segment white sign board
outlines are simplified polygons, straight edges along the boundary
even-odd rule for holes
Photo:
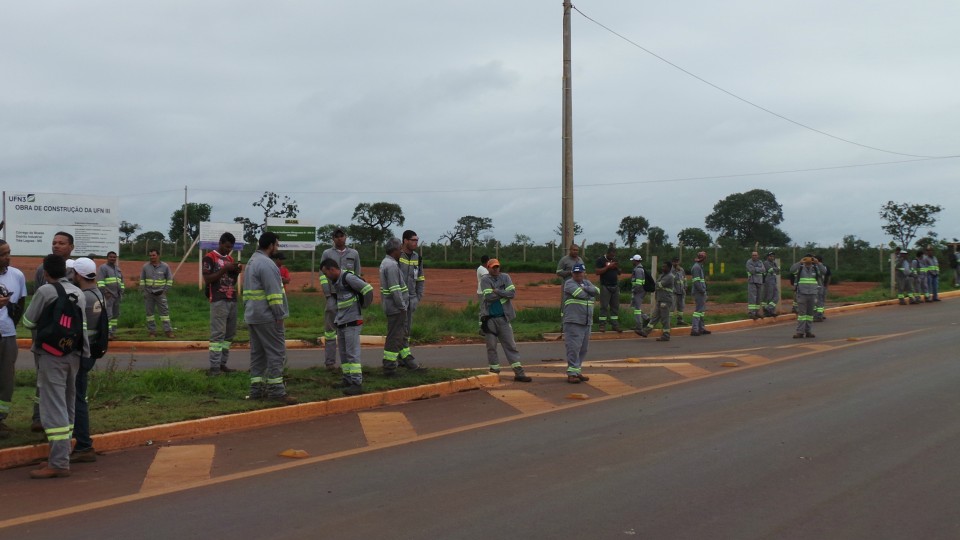
[[[28,256],[42,256],[50,253],[52,241],[56,232],[63,231],[74,235],[74,256],[85,256],[91,254],[103,256],[110,251],[119,251],[119,198],[92,195],[10,192],[4,191],[3,198],[4,239],[10,244],[12,254]]]
[[[315,250],[317,244],[316,237],[316,228],[311,224],[305,222],[297,218],[268,218],[266,230],[275,233],[279,237],[280,245],[280,250],[287,251],[311,251]]]
[[[226,232],[232,233],[235,239],[234,250],[242,250],[245,244],[243,237],[243,228],[242,224],[234,222],[201,222],[199,232],[199,245],[201,249],[211,250],[219,247],[219,240],[222,234]]]

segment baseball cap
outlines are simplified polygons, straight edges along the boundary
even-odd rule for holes
[[[641,255],[637,254],[636,254],[632,256],[630,260],[635,261],[642,261],[642,259]]]
[[[498,259],[492,258],[487,261],[486,266],[489,269],[494,267],[495,266],[499,267],[500,265]]]
[[[65,264],[67,269],[73,269],[75,265],[75,261],[72,259],[66,259]]]
[[[96,265],[93,260],[85,257],[81,257],[72,262],[75,273],[87,279],[96,279]]]
[[[577,264],[573,266],[572,271],[573,272],[585,272],[585,266],[582,264]]]

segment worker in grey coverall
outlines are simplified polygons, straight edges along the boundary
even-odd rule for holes
[[[582,364],[587,354],[592,325],[594,304],[599,295],[599,291],[585,276],[585,266],[577,263],[572,269],[571,278],[564,282],[563,288],[564,302],[563,333],[565,345],[567,362],[567,382],[574,384],[590,380],[582,374]]]
[[[757,252],[751,252],[751,258],[746,263],[748,302],[748,314],[751,319],[756,319],[761,316],[758,312],[760,309],[760,301],[764,280],[765,269],[763,261],[761,261]]]
[[[585,265],[584,260],[579,256],[580,250],[578,244],[572,243],[569,247],[568,254],[560,259],[556,270],[556,274],[561,280],[561,315],[563,306],[563,297],[562,284],[572,276],[572,268],[578,264]]]
[[[420,254],[416,251],[419,241],[418,235],[413,230],[405,230],[402,235],[402,247],[399,261],[401,272],[404,278],[409,294],[409,301],[407,313],[406,335],[399,355],[398,364],[414,371],[420,367],[416,361],[410,347],[410,336],[414,314],[423,296],[425,281],[423,270],[423,262]]]
[[[777,310],[777,306],[779,302],[779,294],[778,283],[780,279],[780,269],[776,261],[774,252],[768,252],[764,261],[763,295],[761,303],[764,315],[776,317],[778,315]]]
[[[706,329],[704,324],[705,310],[707,295],[707,290],[704,270],[702,266],[707,256],[706,252],[702,251],[697,253],[694,264],[691,269],[692,281],[692,288],[695,304],[692,322],[691,336],[710,335],[712,332]]]
[[[643,328],[649,320],[649,316],[643,312],[643,305],[646,293],[644,286],[647,277],[643,268],[641,255],[635,254],[630,259],[633,265],[633,269],[631,279],[631,289],[632,293],[631,304],[635,319],[635,325],[634,332],[640,334]]]
[[[797,319],[798,321],[794,338],[811,338],[815,337],[811,331],[814,317],[814,313],[823,273],[823,269],[813,255],[808,254],[799,262],[791,266],[790,271],[794,276],[797,284],[796,303],[798,307]]]
[[[336,328],[334,324],[337,310],[336,299],[329,282],[323,274],[320,275],[320,282],[326,301],[324,316],[324,361],[326,369],[335,370],[338,347]],[[338,227],[331,235],[333,246],[323,251],[319,260],[334,259],[342,269],[349,270],[362,277],[362,272],[359,253],[354,249],[346,246],[346,233]]]
[[[656,341],[670,341],[670,315],[673,308],[673,304],[675,296],[673,290],[675,274],[672,271],[672,264],[669,262],[664,262],[661,269],[661,274],[657,280],[657,285],[655,295],[653,316],[646,327],[645,326],[641,334],[642,337],[647,337],[657,323],[662,325],[662,334]]]
[[[509,275],[501,272],[499,260],[495,259],[488,259],[487,266],[489,273],[481,278],[481,287],[483,294],[483,301],[480,306],[481,330],[485,336],[487,357],[490,372],[499,373],[501,369],[496,347],[499,342],[514,372],[514,380],[518,382],[531,382],[532,378],[526,375],[519,357],[511,322],[517,316],[511,300],[515,297],[515,287]]]
[[[683,319],[683,314],[685,306],[686,289],[685,284],[686,275],[679,257],[674,257],[671,261],[673,266],[672,270],[675,274],[674,281],[674,312],[676,316],[675,326],[687,326]]]
[[[333,387],[342,389],[346,396],[362,394],[362,373],[360,357],[360,336],[363,322],[362,315],[362,307],[371,306],[373,298],[373,287],[348,270],[342,270],[334,259],[324,259],[320,266],[322,272],[330,282],[333,291],[336,296],[338,309],[335,321],[342,374],[342,381]]]
[[[388,377],[396,376],[396,370],[398,365],[399,353],[403,345],[403,339],[406,333],[407,311],[409,299],[408,289],[401,274],[399,263],[401,241],[392,237],[384,246],[385,256],[379,268],[379,272],[381,291],[381,303],[387,319],[387,331],[384,345],[383,360],[384,375]]]
[[[910,304],[916,303],[912,295],[913,289],[912,268],[906,252],[902,251],[897,254],[895,276],[895,280],[899,303],[901,305],[906,305],[908,300]]]

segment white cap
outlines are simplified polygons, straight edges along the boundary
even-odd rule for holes
[[[96,265],[93,260],[83,257],[75,260],[72,265],[76,273],[84,278],[92,280],[96,278]]]
[[[642,259],[641,255],[637,254],[636,254],[632,256],[630,260],[635,261],[642,261]]]

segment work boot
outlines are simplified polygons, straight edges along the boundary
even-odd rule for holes
[[[228,367],[226,364],[221,364],[220,367],[220,371],[223,373],[232,373],[237,371],[236,369]]]
[[[171,339],[175,338],[175,334],[171,331],[166,331],[165,334],[167,338],[171,338]]]
[[[398,361],[398,364],[412,371],[422,371],[426,369],[426,368],[419,365],[415,360],[414,356],[410,355],[405,358]]]
[[[643,333],[641,329],[637,329],[635,328],[633,332],[642,337],[646,337]]]
[[[793,338],[796,339],[800,338],[804,338],[804,334],[798,332],[793,335]]]
[[[276,402],[282,405],[294,405],[298,403],[298,399],[288,394],[281,395],[273,396],[268,396],[266,400]]]
[[[598,328],[598,332],[603,333],[607,332],[606,331],[606,327],[605,324],[600,324],[600,326]]]
[[[567,378],[567,382],[571,384],[577,384],[581,383],[581,379],[576,375],[572,374],[568,374]]]
[[[148,333],[148,337],[153,338],[155,338],[157,335],[155,331],[151,331]]]
[[[613,331],[617,333],[621,333],[624,331],[618,326],[613,326]]]
[[[363,392],[361,385],[354,384],[350,384],[349,386],[343,389],[343,394],[346,396],[354,396],[361,395]]]
[[[804,337],[809,338],[815,338],[815,335],[813,334],[814,333],[806,332]]]
[[[31,471],[29,476],[33,479],[45,479],[65,477],[69,477],[71,473],[70,469],[66,469],[52,468],[48,466],[44,466],[42,468]]]
[[[590,379],[589,377],[584,375],[581,373],[576,375],[580,381],[585,382],[589,381]]]
[[[900,298],[899,301],[899,305],[906,305],[906,301],[902,298]]]
[[[215,377],[220,376],[222,372],[220,368],[209,368],[205,374],[209,377]]]
[[[30,431],[36,433],[43,433],[46,431],[45,430],[40,421],[33,421],[31,425]]]
[[[661,341],[663,342],[670,341],[670,335],[665,333],[656,339],[656,341]]]
[[[675,326],[689,326],[689,324],[683,321],[683,319],[678,317],[676,321]]]
[[[70,463],[89,463],[97,461],[97,455],[95,449],[93,447],[86,449],[72,451],[69,457]]]
[[[396,378],[400,377],[400,375],[396,370],[395,368],[390,369],[384,368],[383,375],[384,378]]]
[[[703,335],[708,335],[712,334],[712,332],[704,328],[699,332]]]
[[[529,376],[528,376],[523,373],[521,373],[514,376],[514,381],[519,382],[532,382],[533,379]]]
[[[690,336],[697,337],[701,335],[701,332],[697,331],[691,331],[690,334]]]

